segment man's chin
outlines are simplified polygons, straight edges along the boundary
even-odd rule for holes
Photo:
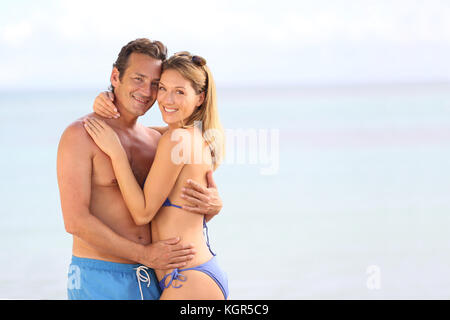
[[[143,115],[151,109],[151,107],[146,108],[144,111],[143,109],[141,115]]]
[[[135,108],[134,107],[135,115],[140,116],[144,115],[151,107],[152,106],[137,106]]]

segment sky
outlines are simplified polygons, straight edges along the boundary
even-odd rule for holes
[[[185,50],[205,57],[219,86],[269,86],[328,85],[450,82],[450,0],[320,0],[270,1],[238,0],[222,1],[204,0],[180,1],[96,0],[36,1],[0,1],[0,90],[17,89],[107,89],[112,65],[121,47],[131,40],[142,37],[163,41],[168,47],[170,54]]]

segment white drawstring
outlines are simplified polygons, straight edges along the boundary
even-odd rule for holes
[[[147,287],[149,287],[151,282],[150,276],[149,275],[147,271],[148,267],[142,265],[136,268],[135,267],[136,272],[136,276],[138,281],[141,297],[141,300],[145,300],[144,299],[141,286],[141,281],[145,283],[147,283]],[[141,271],[144,273],[143,275],[141,272]]]

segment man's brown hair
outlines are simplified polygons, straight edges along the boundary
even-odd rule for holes
[[[162,42],[158,41],[152,41],[146,38],[138,38],[138,39],[131,41],[122,48],[113,66],[118,69],[119,73],[119,80],[122,80],[124,74],[128,66],[129,56],[133,53],[139,53],[147,55],[158,60],[165,61],[167,57],[167,48]],[[114,88],[111,83],[111,90],[114,90]]]

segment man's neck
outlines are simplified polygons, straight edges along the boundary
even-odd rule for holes
[[[120,117],[112,121],[116,127],[126,130],[127,129],[132,129],[136,127],[138,117],[135,115],[130,114],[126,109],[122,107],[122,105],[118,102],[116,102],[116,107],[119,113],[120,113]]]

